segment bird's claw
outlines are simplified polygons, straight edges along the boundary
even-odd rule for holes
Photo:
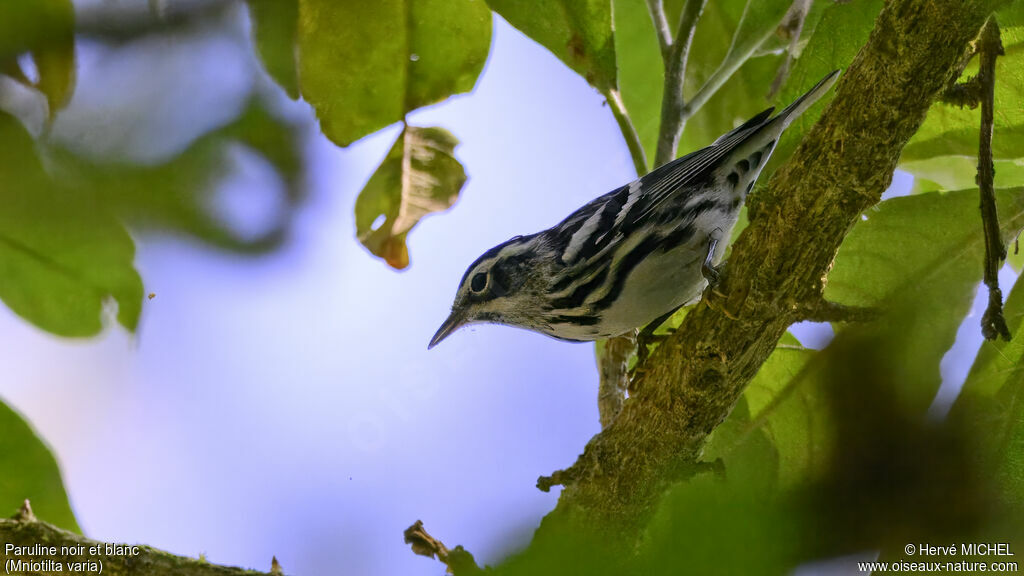
[[[717,267],[711,265],[710,262],[705,262],[702,266],[701,270],[703,278],[708,282],[708,286],[713,289],[717,286],[720,278],[720,272]]]

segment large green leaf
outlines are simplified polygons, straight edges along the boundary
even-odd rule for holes
[[[489,50],[491,33],[491,14],[482,0],[377,0],[372,2],[323,0],[300,0],[298,32],[299,56],[299,84],[302,95],[315,109],[325,135],[337,144],[345,146],[383,127],[403,119],[408,112],[472,89],[483,67]]]
[[[74,87],[76,66],[74,38],[74,10],[70,0],[38,0],[31,2],[0,2],[0,61],[3,65],[3,72],[39,90],[47,99],[50,120],[68,102]],[[31,53],[39,77],[35,85],[28,82],[15,59],[19,54]]]
[[[426,128],[407,126],[359,195],[355,208],[357,233],[360,241],[374,254],[382,258],[394,268],[403,269],[409,264],[409,255],[405,240],[409,231],[425,216],[448,209],[456,200],[466,179],[465,171],[453,154],[458,141],[452,134],[441,128]]]
[[[925,192],[937,190],[961,190],[976,187],[978,157],[974,156],[938,156],[922,160],[901,162],[899,168],[914,175],[913,192]],[[1013,160],[997,160],[993,161],[997,183],[1001,184],[1009,182],[1019,184],[1024,182],[1024,158]]]
[[[27,423],[16,412],[0,401],[0,470],[4,470],[0,477],[0,515],[7,517],[13,515],[26,499],[30,500],[33,509],[38,518],[67,530],[78,532],[79,528],[69,504],[57,463],[47,446],[39,439]]]
[[[998,58],[996,64],[995,104],[993,154],[995,159],[1024,159],[1024,107],[1020,106],[1024,98],[1024,3],[1014,2],[997,14],[1005,55]],[[977,156],[980,121],[980,111],[936,102],[929,111],[927,119],[902,152],[901,162],[910,162],[941,156]],[[979,57],[975,57],[964,72],[964,78],[977,74]],[[1004,187],[1022,185],[1024,181],[1000,179],[1001,174],[997,174],[997,186]]]
[[[792,486],[820,475],[832,454],[835,415],[827,399],[837,365],[848,361],[849,346],[835,344],[860,340],[887,343],[887,352],[898,354],[900,359],[891,369],[898,371],[905,386],[893,392],[908,413],[922,414],[929,405],[939,385],[939,361],[955,340],[956,332],[971,303],[973,292],[981,277],[984,242],[976,209],[977,193],[966,191],[941,195],[936,193],[887,200],[869,213],[867,221],[858,224],[843,243],[830,276],[826,296],[849,305],[870,306],[891,311],[875,322],[843,328],[831,346],[820,352],[803,349],[790,337],[785,337],[745,391],[739,406],[715,431],[705,451],[705,460],[723,459],[728,472],[753,473],[759,469],[783,486]],[[1024,227],[1024,189],[998,192],[1004,233]]]
[[[745,477],[758,478],[770,485],[790,486],[798,482],[807,480],[812,471],[819,470],[826,461],[831,442],[829,410],[822,391],[820,379],[813,378],[808,364],[819,352],[802,347],[791,335],[787,334],[747,387],[739,404],[726,421],[715,430],[705,449],[705,460],[722,459],[730,476],[739,474]]]
[[[53,43],[64,43],[69,34],[73,34],[74,24],[74,12],[70,0],[35,0],[31,2],[0,2],[0,59],[25,53]]]
[[[906,380],[921,383],[919,388],[903,390],[905,399],[916,409],[924,409],[930,404],[940,382],[939,361],[952,344],[959,326],[970,307],[975,289],[981,278],[984,246],[976,191],[967,190],[942,194],[933,193],[890,199],[866,214],[867,220],[858,224],[844,241],[828,279],[826,298],[848,305],[905,308],[913,313],[873,324],[881,339],[903,342],[901,369],[914,376]],[[997,191],[998,208],[1004,237],[1009,238],[1024,226],[1024,188]],[[898,332],[900,337],[890,336],[887,332]]]
[[[658,138],[664,74],[664,68],[656,34],[647,7],[646,0],[614,0],[615,53],[618,63],[618,82],[623,101],[649,159],[653,162]]]
[[[254,40],[257,51],[268,73],[285,91],[292,99],[299,98],[299,87],[296,57],[297,32],[299,11],[298,0],[248,0]]]
[[[678,484],[666,493],[648,527],[644,539],[641,574],[673,575],[682,573],[695,574],[785,574],[798,563],[805,537],[802,533],[802,515],[776,494],[765,494],[757,477],[736,475],[727,470],[724,481],[707,473]],[[736,542],[743,542],[743,553],[737,553]]]
[[[612,0],[486,0],[492,9],[525,34],[545,47],[599,90],[606,91],[617,87],[617,69],[612,18]]]
[[[976,441],[975,452],[983,469],[996,480],[1004,497],[1018,506],[1024,505],[1024,321],[1024,282],[1018,281],[1006,301],[1004,313],[1013,338],[1009,343],[999,340],[983,343],[950,415],[951,421],[965,426],[975,433],[970,436]]]
[[[84,159],[65,150],[50,150],[62,169],[79,187],[92,191],[100,202],[118,215],[139,225],[162,228],[185,233],[218,248],[245,253],[261,253],[277,247],[281,242],[304,195],[301,137],[296,127],[272,115],[258,102],[253,101],[231,123],[204,135],[179,154],[159,163],[142,165],[122,162],[97,162]],[[258,230],[241,230],[234,227],[213,209],[211,199],[229,172],[232,152],[245,150],[259,155],[272,168],[283,184],[275,210]]]
[[[90,194],[61,185],[48,177],[35,153],[34,143],[21,124],[12,117],[0,113],[0,199],[4,209],[0,211],[0,297],[14,312],[45,330],[64,336],[88,336],[100,332],[103,304],[109,297],[117,302],[119,322],[131,331],[136,327],[141,311],[143,288],[138,274],[133,267],[134,244],[122,225]]]
[[[879,13],[883,5],[882,0],[857,0],[852,2],[832,3],[824,12],[799,57],[793,65],[791,71],[776,100],[776,106],[785,106],[800,96],[833,70],[847,68],[867,41]],[[781,139],[768,168],[769,172],[790,156],[805,134],[818,119],[835,93],[833,90],[823,96],[820,102],[808,110],[790,126]]]

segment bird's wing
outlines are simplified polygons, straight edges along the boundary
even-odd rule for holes
[[[681,157],[658,168],[644,176],[639,180],[644,200],[636,213],[636,218],[641,219],[666,198],[687,185],[699,181],[718,166],[721,161],[769,122],[774,108],[768,108],[740,126],[718,138],[711,145]]]

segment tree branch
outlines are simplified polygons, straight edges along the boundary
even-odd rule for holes
[[[669,55],[673,42],[670,28],[665,13],[663,0],[647,0],[648,9],[652,19],[653,24],[655,28],[663,61],[669,58]]]
[[[662,165],[674,159],[687,116],[684,112],[685,106],[683,94],[686,66],[694,32],[707,0],[687,0],[682,10],[675,39],[671,46],[671,51],[663,52],[664,68],[664,79],[660,129],[655,160],[655,167]]]
[[[828,322],[862,322],[874,320],[879,316],[879,310],[873,308],[850,306],[819,299],[807,304],[800,304],[793,306],[794,317],[797,321]]]
[[[412,551],[416,554],[436,559],[447,566],[447,572],[455,576],[460,576],[482,574],[483,570],[477,565],[473,556],[460,545],[452,549],[447,548],[442,542],[429,534],[425,529],[422,521],[418,520],[404,531],[404,542],[411,545]]]
[[[103,574],[114,576],[257,576],[266,573],[212,564],[200,559],[181,557],[146,546],[121,546],[115,550],[113,546],[72,533],[36,519],[27,500],[17,514],[9,519],[0,519],[0,562],[12,573],[37,573],[96,572],[101,564]],[[8,567],[8,561],[20,561],[30,565],[21,570]],[[82,563],[76,567],[74,563]]]
[[[695,467],[707,435],[726,418],[743,391],[797,315],[785,303],[820,299],[826,275],[841,242],[863,211],[877,203],[890,182],[902,148],[924,120],[929,106],[959,73],[958,62],[988,16],[1006,0],[892,0],[883,7],[870,38],[838,83],[836,97],[798,148],[763,190],[758,214],[738,239],[717,288],[735,320],[709,307],[693,307],[678,330],[655,352],[643,382],[612,425],[593,438],[578,461],[562,474],[569,479],[554,513],[598,526],[623,540],[622,534],[637,535],[666,487]]]
[[[603,344],[604,350],[599,362],[599,380],[598,403],[600,421],[602,429],[608,427],[618,415],[625,401],[625,396],[628,386],[628,363],[637,346],[636,339],[629,335],[607,339]]]
[[[994,99],[995,67],[997,56],[1004,54],[998,25],[994,16],[988,20],[981,33],[979,43],[980,70],[977,79],[981,87],[981,121],[977,180],[980,193],[980,207],[985,240],[984,282],[989,291],[988,305],[981,321],[982,332],[986,339],[992,340],[1002,337],[1006,342],[1012,339],[1004,317],[1002,295],[998,281],[998,272],[1007,254],[1001,237],[993,187],[994,173],[992,154],[992,144],[994,117]]]
[[[805,21],[810,10],[811,0],[794,0],[777,29],[777,34],[790,41],[783,61],[778,70],[768,93],[768,97],[772,98],[778,93],[789,74],[792,62],[795,57]]]

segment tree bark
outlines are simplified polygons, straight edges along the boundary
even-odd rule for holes
[[[99,573],[115,576],[139,575],[180,576],[271,576],[283,574],[275,558],[271,560],[272,570],[268,573],[212,564],[200,559],[178,556],[146,546],[102,543],[62,529],[36,519],[27,500],[15,517],[0,520],[0,570],[13,574],[28,573],[32,574]],[[55,548],[56,554],[49,554],[51,547]],[[24,564],[10,566],[11,562]],[[82,563],[79,567],[73,563]]]
[[[825,279],[841,242],[863,211],[876,204],[889,184],[903,146],[921,125],[932,102],[960,74],[965,52],[990,13],[1007,0],[892,0],[882,9],[870,38],[838,83],[836,97],[790,159],[776,172],[751,209],[754,218],[734,246],[715,296],[689,313],[678,331],[656,351],[636,392],[626,403],[613,424],[593,438],[575,464],[557,476],[568,480],[555,511],[617,535],[636,534],[649,517],[660,494],[672,482],[683,478],[698,463],[705,438],[727,415],[790,324],[801,319],[801,307],[821,301]]]

